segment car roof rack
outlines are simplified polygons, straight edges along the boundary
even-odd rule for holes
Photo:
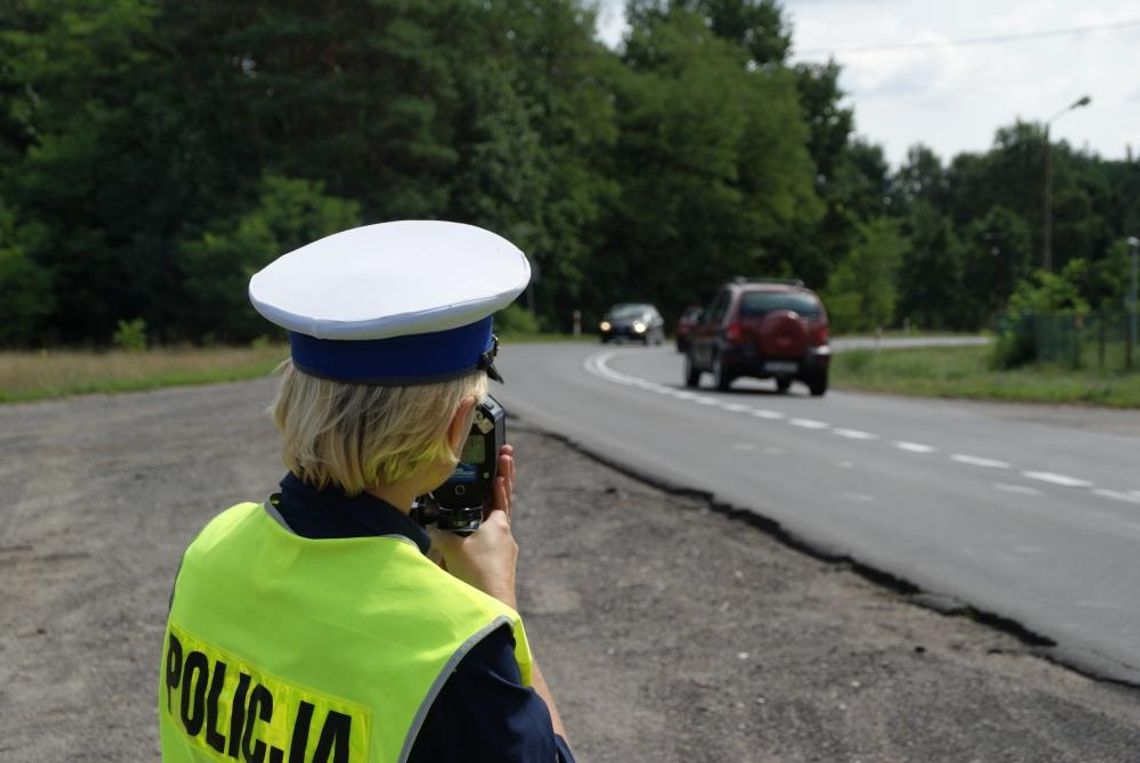
[[[736,284],[753,283],[763,283],[787,285],[797,287],[804,287],[804,280],[797,278],[786,279],[776,278],[761,278],[741,276],[737,275],[731,281]]]

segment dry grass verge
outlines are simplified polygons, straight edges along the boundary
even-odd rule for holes
[[[249,379],[268,374],[288,355],[288,348],[282,344],[251,347],[175,348],[156,348],[144,352],[64,350],[0,353],[0,402],[19,402],[81,394],[121,392],[179,385],[205,384]]]

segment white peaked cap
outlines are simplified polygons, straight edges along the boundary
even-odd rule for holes
[[[446,330],[476,322],[509,305],[529,283],[530,267],[525,255],[507,239],[477,226],[443,221],[399,221],[364,226],[335,233],[282,256],[250,278],[249,295],[255,309],[270,321],[291,331],[322,339],[374,339]]]
[[[251,278],[248,295],[255,309],[266,319],[290,331],[294,362],[302,369],[329,378],[376,383],[418,383],[453,377],[490,362],[479,356],[492,350],[491,315],[512,303],[530,281],[530,266],[523,252],[503,237],[473,225],[440,221],[397,221],[364,226],[335,233],[279,257]]]

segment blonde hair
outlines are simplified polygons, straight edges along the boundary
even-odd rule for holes
[[[276,398],[270,410],[282,437],[282,457],[287,468],[304,481],[321,488],[333,483],[352,496],[367,488],[397,483],[413,475],[422,465],[449,458],[454,466],[459,455],[452,452],[445,433],[462,400],[471,397],[480,402],[487,393],[487,374],[480,370],[451,381],[411,386],[378,386],[346,383],[316,377],[298,370],[288,359],[279,368],[282,377]]]

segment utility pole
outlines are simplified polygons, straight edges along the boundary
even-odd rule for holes
[[[1045,181],[1042,268],[1048,272],[1052,272],[1052,151],[1050,133],[1050,127],[1053,122],[1069,111],[1086,106],[1091,102],[1091,98],[1085,95],[1045,121]]]

